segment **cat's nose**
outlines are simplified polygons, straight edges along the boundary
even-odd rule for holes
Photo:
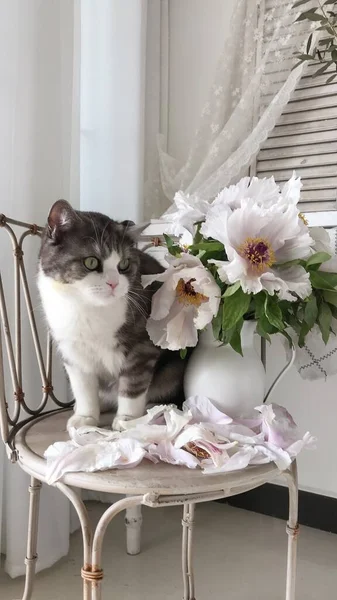
[[[113,290],[117,287],[118,283],[119,282],[112,281],[108,281],[106,282],[109,287],[110,287],[112,291]]]

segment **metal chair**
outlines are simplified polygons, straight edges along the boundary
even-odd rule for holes
[[[47,349],[45,357],[32,302],[32,297],[25,267],[24,250],[27,238],[41,236],[42,228],[10,219],[0,214],[0,226],[9,236],[14,256],[14,334],[10,325],[9,310],[13,308],[6,300],[5,287],[0,273],[0,416],[1,434],[10,461],[31,475],[25,585],[22,600],[28,600],[32,597],[37,553],[39,498],[41,486],[45,481],[46,462],[42,455],[50,444],[67,439],[66,422],[73,404],[66,397],[62,400],[56,397],[53,386],[52,340],[47,335]],[[182,564],[184,591],[183,600],[195,600],[192,553],[195,504],[232,496],[252,489],[272,480],[281,474],[274,464],[250,467],[242,471],[218,475],[205,476],[199,471],[160,463],[156,465],[144,462],[136,468],[129,470],[116,470],[94,473],[69,473],[55,485],[71,502],[79,517],[83,539],[83,566],[82,571],[84,600],[100,600],[103,575],[101,558],[104,535],[110,522],[120,512],[126,509],[127,547],[129,553],[134,554],[140,552],[141,505],[152,507],[183,505]],[[288,541],[288,558],[285,600],[295,600],[296,552],[298,528],[298,491],[296,461],[288,471],[284,473],[290,492],[289,520],[287,525]],[[26,306],[30,330],[42,384],[42,398],[38,406],[34,406],[34,398],[26,398],[23,380],[23,366],[22,343],[23,327],[22,298]],[[97,527],[93,530],[86,507],[81,498],[81,489],[120,494],[124,497],[110,506],[99,520]],[[152,232],[148,231],[148,235],[143,238],[145,246],[151,245]],[[4,347],[8,361],[8,369],[4,369]],[[0,248],[4,247],[6,240],[2,234]],[[5,391],[5,374],[8,385]]]

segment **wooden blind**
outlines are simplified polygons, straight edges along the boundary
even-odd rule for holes
[[[301,176],[303,184],[301,211],[320,211],[336,209],[337,191],[337,83],[325,84],[330,72],[334,72],[332,67],[323,74],[313,79],[312,74],[318,69],[317,65],[310,64],[305,72],[278,122],[259,152],[256,162],[256,174],[262,178],[274,175],[277,182],[281,183],[289,179],[294,169]],[[286,73],[270,58],[266,71],[276,82],[281,82]],[[264,9],[266,13],[283,3],[276,0],[265,0]],[[273,97],[272,93],[268,96],[261,93],[260,104],[262,109]],[[268,22],[263,18],[264,43],[268,42]]]

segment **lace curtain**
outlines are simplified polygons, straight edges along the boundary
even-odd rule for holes
[[[231,19],[230,33],[224,44],[208,99],[202,110],[199,123],[185,163],[181,164],[165,151],[166,140],[164,135],[158,135],[158,154],[148,166],[145,206],[146,216],[159,216],[169,205],[178,190],[210,200],[224,187],[237,178],[252,162],[261,145],[275,125],[303,72],[303,66],[291,70],[295,63],[293,52],[304,48],[308,33],[308,25],[295,22],[300,9],[292,9],[293,0],[236,0]]]

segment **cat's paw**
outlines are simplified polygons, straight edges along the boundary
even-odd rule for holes
[[[126,415],[116,415],[112,423],[112,428],[114,431],[118,431],[120,432],[125,431],[125,427],[123,426],[123,422],[128,421],[133,419],[133,417]]]
[[[96,427],[98,424],[98,420],[94,417],[78,415],[75,414],[71,417],[70,417],[67,423],[67,428],[68,432],[69,432],[71,428],[79,429],[81,427],[87,426],[91,426]]]

